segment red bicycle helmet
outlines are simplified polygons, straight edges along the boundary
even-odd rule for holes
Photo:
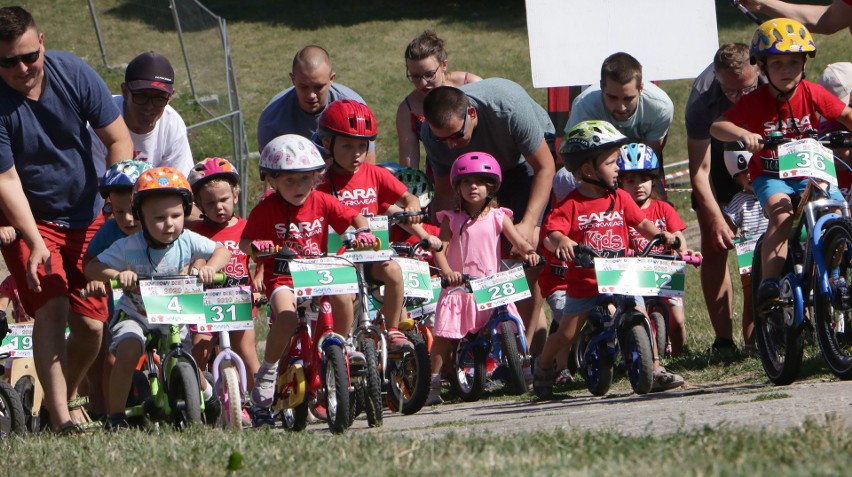
[[[319,133],[324,136],[338,136],[374,140],[377,135],[377,122],[374,114],[368,106],[357,101],[347,99],[330,102],[319,119]]]

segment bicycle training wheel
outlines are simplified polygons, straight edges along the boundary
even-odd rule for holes
[[[817,337],[824,360],[833,374],[842,379],[852,379],[852,314],[851,303],[838,303],[843,299],[837,299],[833,305],[830,296],[826,296],[815,286],[815,312],[814,321]],[[832,292],[840,293],[835,284],[844,282],[848,288],[852,282],[852,268],[849,263],[852,258],[852,219],[846,218],[831,222],[825,235],[822,252],[829,272],[829,280],[832,285]]]

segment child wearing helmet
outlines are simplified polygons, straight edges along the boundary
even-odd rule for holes
[[[361,247],[368,247],[376,244],[376,238],[371,232],[366,218],[329,195],[314,189],[322,180],[326,165],[315,145],[309,139],[296,135],[284,135],[275,138],[266,145],[261,153],[260,168],[273,188],[274,193],[267,195],[250,213],[240,240],[240,249],[248,254],[273,251],[275,246],[286,247],[301,255],[318,255],[326,252],[329,226],[340,234],[352,225],[356,230],[356,240]],[[257,425],[274,424],[269,408],[274,399],[278,363],[288,345],[297,325],[296,304],[292,279],[289,275],[273,275],[273,264],[270,259],[264,266],[265,291],[272,309],[272,324],[262,362],[256,375],[251,394],[253,404],[264,409],[264,413],[255,415]],[[351,307],[352,295],[336,295],[331,297],[336,331],[351,322],[352,313],[347,316],[341,313],[348,301]]]
[[[818,127],[820,116],[829,120],[836,120],[848,128],[852,128],[852,109],[819,85],[803,79],[806,58],[815,56],[817,48],[808,30],[798,21],[785,18],[777,18],[763,23],[756,30],[750,46],[751,62],[759,65],[768,82],[742,98],[711,125],[711,134],[720,141],[741,141],[749,152],[758,153],[749,163],[749,171],[755,195],[769,218],[769,222],[762,249],[763,280],[758,291],[759,304],[778,299],[779,293],[779,279],[787,253],[786,240],[792,226],[793,207],[789,195],[805,190],[808,179],[782,179],[778,177],[778,160],[776,151],[763,151],[760,142],[769,132],[780,132],[784,137],[799,138]],[[832,199],[844,200],[835,185],[828,188]]]
[[[239,185],[239,174],[232,164],[226,159],[216,157],[205,159],[194,166],[188,178],[196,204],[201,212],[202,220],[192,225],[191,230],[224,246],[231,254],[230,263],[222,269],[226,276],[225,286],[252,285],[247,255],[239,248],[239,242],[246,223],[245,219],[234,214],[240,190]],[[255,348],[255,334],[253,329],[231,331],[234,350],[244,361],[247,371],[247,387],[252,388],[254,381],[254,375],[258,370],[260,365]],[[213,335],[208,333],[197,333],[192,325],[193,355],[197,363],[207,363],[213,346]],[[253,315],[257,312],[253,306],[252,311]]]
[[[633,227],[648,240],[662,233],[668,246],[676,239],[670,232],[661,232],[655,224],[647,218],[628,193],[616,187],[619,168],[617,163],[620,147],[628,142],[627,138],[606,121],[584,121],[571,128],[562,141],[559,152],[566,167],[581,184],[546,218],[542,233],[544,246],[559,260],[567,262],[565,277],[567,286],[562,318],[557,331],[548,336],[543,350],[535,362],[533,388],[540,398],[550,398],[558,370],[554,365],[555,358],[560,351],[573,345],[590,312],[597,303],[598,293],[594,270],[577,268],[574,262],[574,246],[581,244],[591,247],[602,257],[625,256],[629,243],[628,227]],[[665,390],[682,385],[682,378],[665,370],[655,357],[653,391]],[[642,297],[635,297],[636,309],[646,314]]]
[[[727,171],[741,189],[722,210],[733,230],[738,236],[740,241],[754,243],[766,230],[769,223],[754,193],[748,171],[748,165],[752,157],[751,153],[747,151],[724,151],[724,157]],[[742,332],[744,343],[744,349],[748,352],[756,352],[754,333],[751,272],[749,267],[748,271],[740,274],[743,293]]]
[[[501,255],[500,238],[505,236],[517,250],[522,250],[524,259],[534,265],[539,262],[534,246],[527,242],[517,230],[512,220],[512,210],[498,206],[495,199],[502,181],[501,169],[496,159],[487,153],[471,152],[459,156],[452,165],[450,179],[456,197],[457,205],[455,211],[438,211],[437,218],[441,226],[440,238],[444,247],[435,253],[435,261],[451,287],[462,286],[463,273],[478,277],[487,277],[500,271]],[[449,360],[454,341],[462,338],[470,331],[480,329],[489,319],[491,311],[478,311],[472,296],[466,293],[450,293],[444,288],[440,294],[435,315],[433,344],[431,350],[431,389],[426,405],[440,404],[441,369]],[[509,304],[509,311],[520,317],[514,304]]]
[[[184,229],[184,220],[192,209],[192,193],[185,177],[175,169],[168,167],[149,169],[139,176],[132,190],[131,208],[134,218],[141,222],[142,230],[117,241],[86,265],[85,274],[91,280],[107,281],[117,279],[125,290],[116,307],[116,312],[110,322],[111,340],[109,351],[116,357],[109,379],[109,390],[107,402],[108,424],[112,429],[126,428],[125,405],[135,367],[144,352],[145,336],[151,327],[164,325],[150,325],[147,321],[145,308],[137,284],[138,278],[189,274],[191,266],[199,260],[207,261],[198,270],[198,276],[205,285],[212,283],[216,273],[230,262],[230,253],[222,246],[200,235]],[[205,408],[212,409],[219,407],[211,385],[200,374],[200,381],[205,401]]]
[[[318,132],[328,157],[329,169],[318,189],[339,199],[345,206],[366,216],[385,214],[393,211],[397,204],[405,211],[420,212],[422,207],[417,197],[407,191],[407,187],[384,168],[365,161],[369,143],[377,137],[377,126],[375,116],[368,106],[353,100],[338,100],[329,104],[320,116]],[[385,284],[384,301],[384,316],[388,337],[388,346],[392,351],[412,345],[398,328],[404,308],[402,271],[398,263],[392,260],[382,262],[371,262],[365,268],[367,279]],[[440,240],[426,232],[420,224],[421,216],[410,217],[410,223],[400,226],[420,239],[428,239],[434,248],[440,247]]]
[[[662,231],[672,232],[680,241],[681,246],[678,252],[692,254],[695,252],[687,249],[686,240],[682,232],[686,226],[672,205],[658,197],[657,191],[654,185],[660,171],[658,158],[651,147],[641,143],[631,143],[621,147],[618,160],[619,170],[618,180],[620,187],[628,193],[648,218]],[[669,325],[668,329],[673,356],[679,356],[686,339],[685,313],[682,298],[676,297],[665,300],[668,309]],[[649,241],[632,227],[629,227],[629,236],[632,249],[638,252],[643,250]],[[664,247],[657,247],[654,252],[665,253]]]

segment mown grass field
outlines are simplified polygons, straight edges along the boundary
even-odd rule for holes
[[[626,437],[610,431],[588,432],[557,431],[509,436],[451,437],[439,440],[408,435],[396,436],[355,433],[342,438],[314,433],[300,435],[260,432],[233,434],[203,430],[183,433],[100,435],[69,439],[44,438],[0,440],[0,475],[160,475],[173,472],[225,475],[230,454],[242,454],[242,475],[298,474],[311,475],[432,475],[452,469],[456,474],[519,475],[748,475],[839,475],[849,468],[852,437],[845,427],[828,424],[776,432],[712,429],[675,433],[666,437]],[[370,103],[379,118],[378,160],[396,161],[395,110],[411,87],[406,78],[402,53],[407,42],[426,28],[433,29],[447,41],[451,69],[470,71],[484,77],[502,76],[522,84],[539,103],[546,106],[546,92],[532,89],[523,1],[442,1],[414,4],[385,0],[365,2],[303,2],[272,0],[206,0],[204,4],[227,21],[250,147],[256,151],[255,130],[260,112],[272,96],[289,85],[290,62],[297,49],[311,42],[326,46],[332,54],[338,81],[356,90]],[[102,29],[109,35],[108,51],[116,63],[125,63],[142,50],[155,49],[169,56],[178,71],[179,92],[173,103],[189,123],[206,118],[190,99],[179,47],[166,0],[95,0]],[[689,269],[686,301],[690,354],[666,364],[692,383],[766,381],[758,360],[744,355],[715,356],[706,351],[713,338],[699,285],[697,270]],[[35,14],[48,48],[67,49],[84,58],[102,74],[113,91],[118,91],[124,72],[103,68],[90,16],[83,1],[39,0],[19,2]],[[666,150],[667,163],[686,160],[683,112],[692,80],[666,81],[660,85],[672,97],[676,110]],[[720,42],[749,42],[755,26],[722,0],[716,0]],[[808,63],[809,78],[815,78],[827,63],[849,60],[849,34],[842,32],[829,37],[817,36],[819,55]],[[220,128],[208,127],[191,134],[196,161],[208,156],[231,154]],[[815,348],[810,347],[802,378],[825,377],[825,370]],[[583,45],[573,37],[553,47],[553,61],[570,61],[570,51]],[[686,222],[695,224],[686,194],[671,197]],[[735,331],[738,327],[740,295],[735,297]],[[254,204],[260,186],[246,190]],[[560,391],[583,389],[579,383]],[[627,390],[624,379],[615,388]],[[266,325],[258,325],[261,337]]]

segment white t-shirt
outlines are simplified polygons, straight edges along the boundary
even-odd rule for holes
[[[130,130],[130,135],[133,142],[134,160],[148,162],[154,167],[171,167],[176,169],[187,177],[194,164],[187,135],[186,126],[179,113],[169,105],[167,105],[162,116],[152,131],[146,134],[136,134]],[[93,138],[92,144],[93,158],[98,162],[105,164],[107,152],[106,148],[89,126],[90,132]],[[123,112],[123,97],[116,94],[113,98],[119,110]]]

